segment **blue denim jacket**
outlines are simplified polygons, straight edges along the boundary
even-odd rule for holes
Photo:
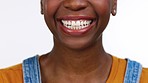
[[[34,57],[29,58],[23,61],[23,66],[22,64],[23,68],[23,71],[24,83],[42,83],[41,80],[40,72],[40,68],[39,63],[38,56],[34,56]]]
[[[39,63],[38,56],[34,56],[34,57],[29,58],[23,61],[23,71],[24,83],[42,83],[41,80],[40,71],[40,67]],[[142,70],[142,68],[141,64],[135,61],[133,61],[129,59],[127,59],[127,65],[124,79],[124,83],[139,83]]]
[[[142,72],[142,65],[139,63],[135,61],[133,61],[129,59],[127,59],[127,65],[124,79],[124,83],[139,83],[141,74]]]

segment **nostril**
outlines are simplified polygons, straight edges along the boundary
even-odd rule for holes
[[[88,6],[88,3],[84,0],[65,0],[64,3],[64,7],[70,10],[76,11],[84,9]]]

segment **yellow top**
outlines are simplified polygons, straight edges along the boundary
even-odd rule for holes
[[[22,68],[22,64],[20,64],[4,69],[0,69],[0,83],[23,83],[23,79]],[[124,77],[126,66],[126,60],[117,58],[118,57],[113,57],[113,62],[111,70],[110,75],[106,83],[123,83]],[[148,68],[143,68],[142,73],[140,80],[140,83],[148,83]]]

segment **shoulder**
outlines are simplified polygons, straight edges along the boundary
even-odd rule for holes
[[[116,74],[115,74],[116,77],[114,79],[116,79],[116,80],[114,80],[115,81],[115,83],[119,83],[121,80],[124,80],[125,72],[126,72],[126,68],[127,68],[127,59],[121,59],[121,58],[118,58],[113,56],[113,65],[112,66],[114,67],[114,71]],[[142,68],[142,73],[141,72],[140,83],[148,83],[148,68],[145,68],[144,67]],[[117,69],[115,70],[115,69]],[[133,60],[132,60],[133,61]],[[135,61],[134,61],[135,62]],[[115,65],[116,65],[116,66]],[[116,68],[115,68],[116,67]],[[113,69],[113,68],[112,68]],[[119,80],[120,80],[120,81]]]
[[[17,64],[19,65],[12,66],[4,69],[0,69],[0,82],[3,83],[22,83],[23,76],[22,73],[22,64]]]

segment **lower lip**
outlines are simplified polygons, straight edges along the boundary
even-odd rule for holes
[[[61,29],[63,29],[61,30],[67,34],[74,36],[80,36],[85,34],[88,33],[95,24],[95,22],[92,23],[92,24],[85,28],[77,30],[75,30],[67,28],[64,26],[59,22],[60,26]]]

